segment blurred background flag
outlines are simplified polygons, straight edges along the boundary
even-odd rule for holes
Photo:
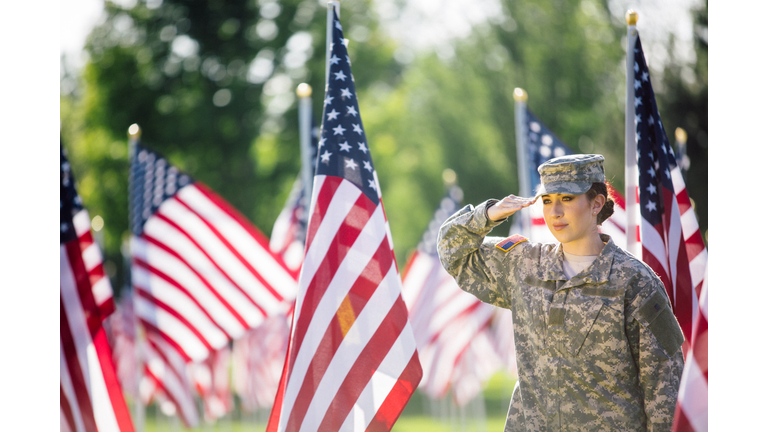
[[[645,60],[640,39],[638,34],[633,50],[634,97],[627,101],[634,106],[637,150],[637,162],[642,260],[654,270],[664,283],[675,314],[685,336],[684,352],[687,354],[692,335],[692,327],[699,309],[699,300],[707,262],[707,252],[698,225],[697,219],[673,151],[670,145],[658,112],[649,72]]]
[[[706,274],[701,293],[701,300],[692,338],[691,349],[686,362],[681,381],[672,431],[677,432],[702,432],[708,430],[708,297],[707,293],[708,287]]]
[[[90,232],[91,221],[75,188],[75,180],[62,146],[60,146],[60,408],[61,430],[77,432],[114,431],[134,431],[133,426],[113,364],[110,347],[103,322],[114,309],[111,286],[103,271],[101,253]]]
[[[482,387],[482,380],[489,378],[495,369],[485,374],[492,367],[481,368],[479,364],[463,364],[462,359],[473,352],[469,347],[474,344],[482,344],[493,314],[494,307],[481,302],[475,297],[461,290],[453,278],[445,270],[440,262],[436,248],[438,231],[443,222],[459,209],[463,194],[461,188],[455,184],[455,173],[451,170],[446,170],[443,175],[448,190],[439,205],[415,252],[410,257],[405,267],[403,279],[403,294],[413,329],[424,375],[420,388],[433,400],[443,399],[453,384],[458,384],[458,392],[453,392],[458,406],[462,406],[478,393]],[[484,354],[486,359],[496,359],[500,365],[500,360],[494,356],[494,349]]]
[[[540,185],[540,176],[537,169],[542,164],[553,158],[573,154],[575,152],[561,140],[527,108],[527,93],[519,88],[515,90],[515,104],[516,126],[519,130],[517,135],[518,157],[520,161],[519,166],[520,196],[534,196]],[[543,213],[543,205],[540,199],[535,204],[517,213],[511,227],[510,234],[522,234],[535,242],[543,242],[556,243],[557,241],[546,226]],[[624,210],[624,197],[609,184],[607,184],[609,195],[615,200],[614,214],[600,226],[600,231],[611,236],[615,243],[623,246],[626,242],[626,218]]]
[[[331,36],[328,83],[325,100],[317,170],[315,175],[306,246],[288,351],[278,392],[267,429],[271,431],[324,430],[390,430],[421,379],[421,370],[406,307],[401,295],[402,287],[395,260],[390,232],[381,200],[381,193],[362,126],[355,89],[341,25],[331,3],[328,12]]]

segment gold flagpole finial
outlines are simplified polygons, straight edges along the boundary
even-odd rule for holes
[[[528,96],[526,91],[520,88],[515,88],[513,93],[515,102],[516,101],[527,102]]]
[[[138,124],[133,123],[128,129],[128,134],[129,138],[134,139],[139,139],[141,136],[141,129],[138,125]]]
[[[626,16],[626,20],[628,25],[631,26],[635,26],[638,20],[638,13],[631,9],[627,11]]]
[[[451,186],[455,184],[456,184],[457,178],[455,171],[449,168],[447,168],[443,171],[442,176],[442,178],[446,186]]]
[[[683,129],[679,127],[675,129],[675,135],[676,141],[683,143],[687,143],[687,132]]]
[[[311,97],[312,93],[312,88],[309,84],[305,83],[302,83],[297,86],[296,93],[298,97],[303,98]]]

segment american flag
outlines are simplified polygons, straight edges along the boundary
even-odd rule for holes
[[[691,341],[693,324],[698,313],[700,296],[707,260],[707,253],[689,197],[673,151],[670,145],[658,112],[649,74],[638,35],[634,51],[634,99],[639,181],[638,185],[641,228],[642,260],[655,271],[663,282],[672,303],[673,309],[687,342]]]
[[[125,394],[135,398],[139,397],[139,360],[137,326],[136,318],[133,312],[132,297],[129,293],[123,293],[117,305],[115,313],[109,316],[107,321],[113,360],[118,379]]]
[[[306,236],[306,228],[308,215],[307,208],[309,204],[304,192],[304,187],[301,172],[295,180],[285,205],[275,221],[270,238],[270,249],[275,253],[281,256],[291,270],[299,271],[304,255],[304,243]],[[311,151],[310,160],[315,161],[317,157],[317,152],[319,132],[319,128],[312,127]],[[312,164],[312,177],[314,177],[314,164]]]
[[[707,293],[708,284],[706,276],[701,290],[699,312],[695,322],[690,351],[688,354],[681,381],[672,431],[677,432],[703,432],[708,430],[708,297]]]
[[[486,332],[494,310],[493,306],[483,303],[473,296],[463,291],[441,265],[436,248],[438,230],[442,223],[459,208],[463,193],[457,185],[452,185],[440,203],[415,252],[411,255],[404,271],[403,282],[403,294],[409,313],[424,374],[420,387],[431,399],[441,399],[446,395],[453,383],[460,383],[461,388],[457,402],[466,403],[473,396],[472,391],[477,389],[480,385],[472,374],[465,368],[459,367],[464,355],[469,352],[472,344],[481,343],[480,335]]]
[[[283,313],[290,307],[296,292],[296,273],[287,268],[280,257],[270,252],[267,238],[229,204],[203,184],[193,180],[158,154],[136,143],[131,170],[131,271],[135,314],[147,334],[149,359],[145,370],[174,404],[188,425],[198,417],[192,413],[194,407],[186,377],[186,363],[203,361],[213,352],[222,348],[231,340],[242,336],[247,329],[260,325],[265,318]]]
[[[312,198],[305,252],[285,366],[267,431],[329,430],[390,430],[420,381],[422,373],[406,307],[401,295],[401,282],[396,265],[390,231],[381,200],[380,188],[370,155],[359,111],[351,69],[340,22],[334,12],[329,81],[325,97],[322,132]]]
[[[134,431],[133,426],[112,361],[110,347],[103,322],[114,309],[111,284],[104,274],[100,249],[94,241],[90,229],[90,218],[75,188],[75,182],[70,165],[61,146],[60,164],[60,422],[62,431]]]
[[[213,352],[208,358],[201,362],[197,362],[191,365],[191,371],[195,388],[203,404],[204,417],[207,422],[211,423],[231,412],[234,406],[234,400],[230,388],[230,376],[231,350],[229,345]]]
[[[573,150],[557,137],[554,133],[526,108],[526,115],[525,124],[527,128],[527,154],[529,158],[527,162],[532,189],[528,191],[520,191],[523,196],[534,196],[540,185],[540,176],[537,170],[538,166],[553,158],[573,154]],[[624,197],[611,186],[607,184],[610,197],[615,200],[614,213],[600,228],[601,232],[610,235],[616,244],[626,244],[626,216],[624,212]],[[543,205],[540,199],[529,209],[531,233],[529,238],[533,241],[543,243],[556,243],[557,241],[547,228],[543,213]],[[509,234],[517,234],[521,232],[520,220],[515,220]]]

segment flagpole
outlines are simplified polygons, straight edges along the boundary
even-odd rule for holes
[[[138,320],[133,320],[135,336],[134,349],[134,354],[137,368],[136,379],[136,388],[137,392],[134,404],[134,425],[137,432],[143,432],[145,429],[145,408],[142,402],[140,388],[143,371],[143,366],[140,348],[140,333]],[[142,131],[138,124],[134,123],[128,129],[128,151],[129,173],[131,169],[130,165],[135,155],[137,143],[140,140]],[[124,239],[121,248],[123,259],[126,284],[126,295],[133,295],[131,288],[130,245],[130,240]],[[129,230],[132,226],[131,216],[129,210]],[[129,202],[129,209],[132,207]]]
[[[326,47],[325,80],[325,91],[327,92],[329,80],[330,68],[331,46],[332,42],[333,15],[333,11],[335,10],[340,19],[340,1],[329,1],[327,4],[327,14],[326,37]]]
[[[638,19],[638,14],[631,9],[626,12],[627,30],[626,73],[625,131],[625,194],[627,241],[626,250],[636,256],[641,256],[638,239],[639,225],[639,207],[637,194],[638,180],[636,131],[635,126],[634,49],[637,38],[636,24]]]
[[[516,142],[517,152],[517,164],[519,183],[519,195],[523,197],[527,197],[531,195],[530,175],[528,164],[528,149],[526,116],[528,95],[526,91],[520,88],[515,88],[513,94],[515,105],[514,113],[515,117]],[[527,207],[518,211],[522,230],[522,235],[526,237],[531,237],[530,226],[530,211]]]
[[[299,98],[299,128],[300,144],[302,159],[302,179],[306,212],[309,212],[309,205],[312,194],[312,165],[311,156],[312,152],[311,145],[311,132],[312,110],[311,98],[312,92],[311,86],[306,83],[300,83],[296,90],[297,95]]]

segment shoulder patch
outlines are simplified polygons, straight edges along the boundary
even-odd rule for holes
[[[504,239],[496,243],[495,247],[505,252],[507,252],[519,244],[529,240],[521,235],[515,234]]]

